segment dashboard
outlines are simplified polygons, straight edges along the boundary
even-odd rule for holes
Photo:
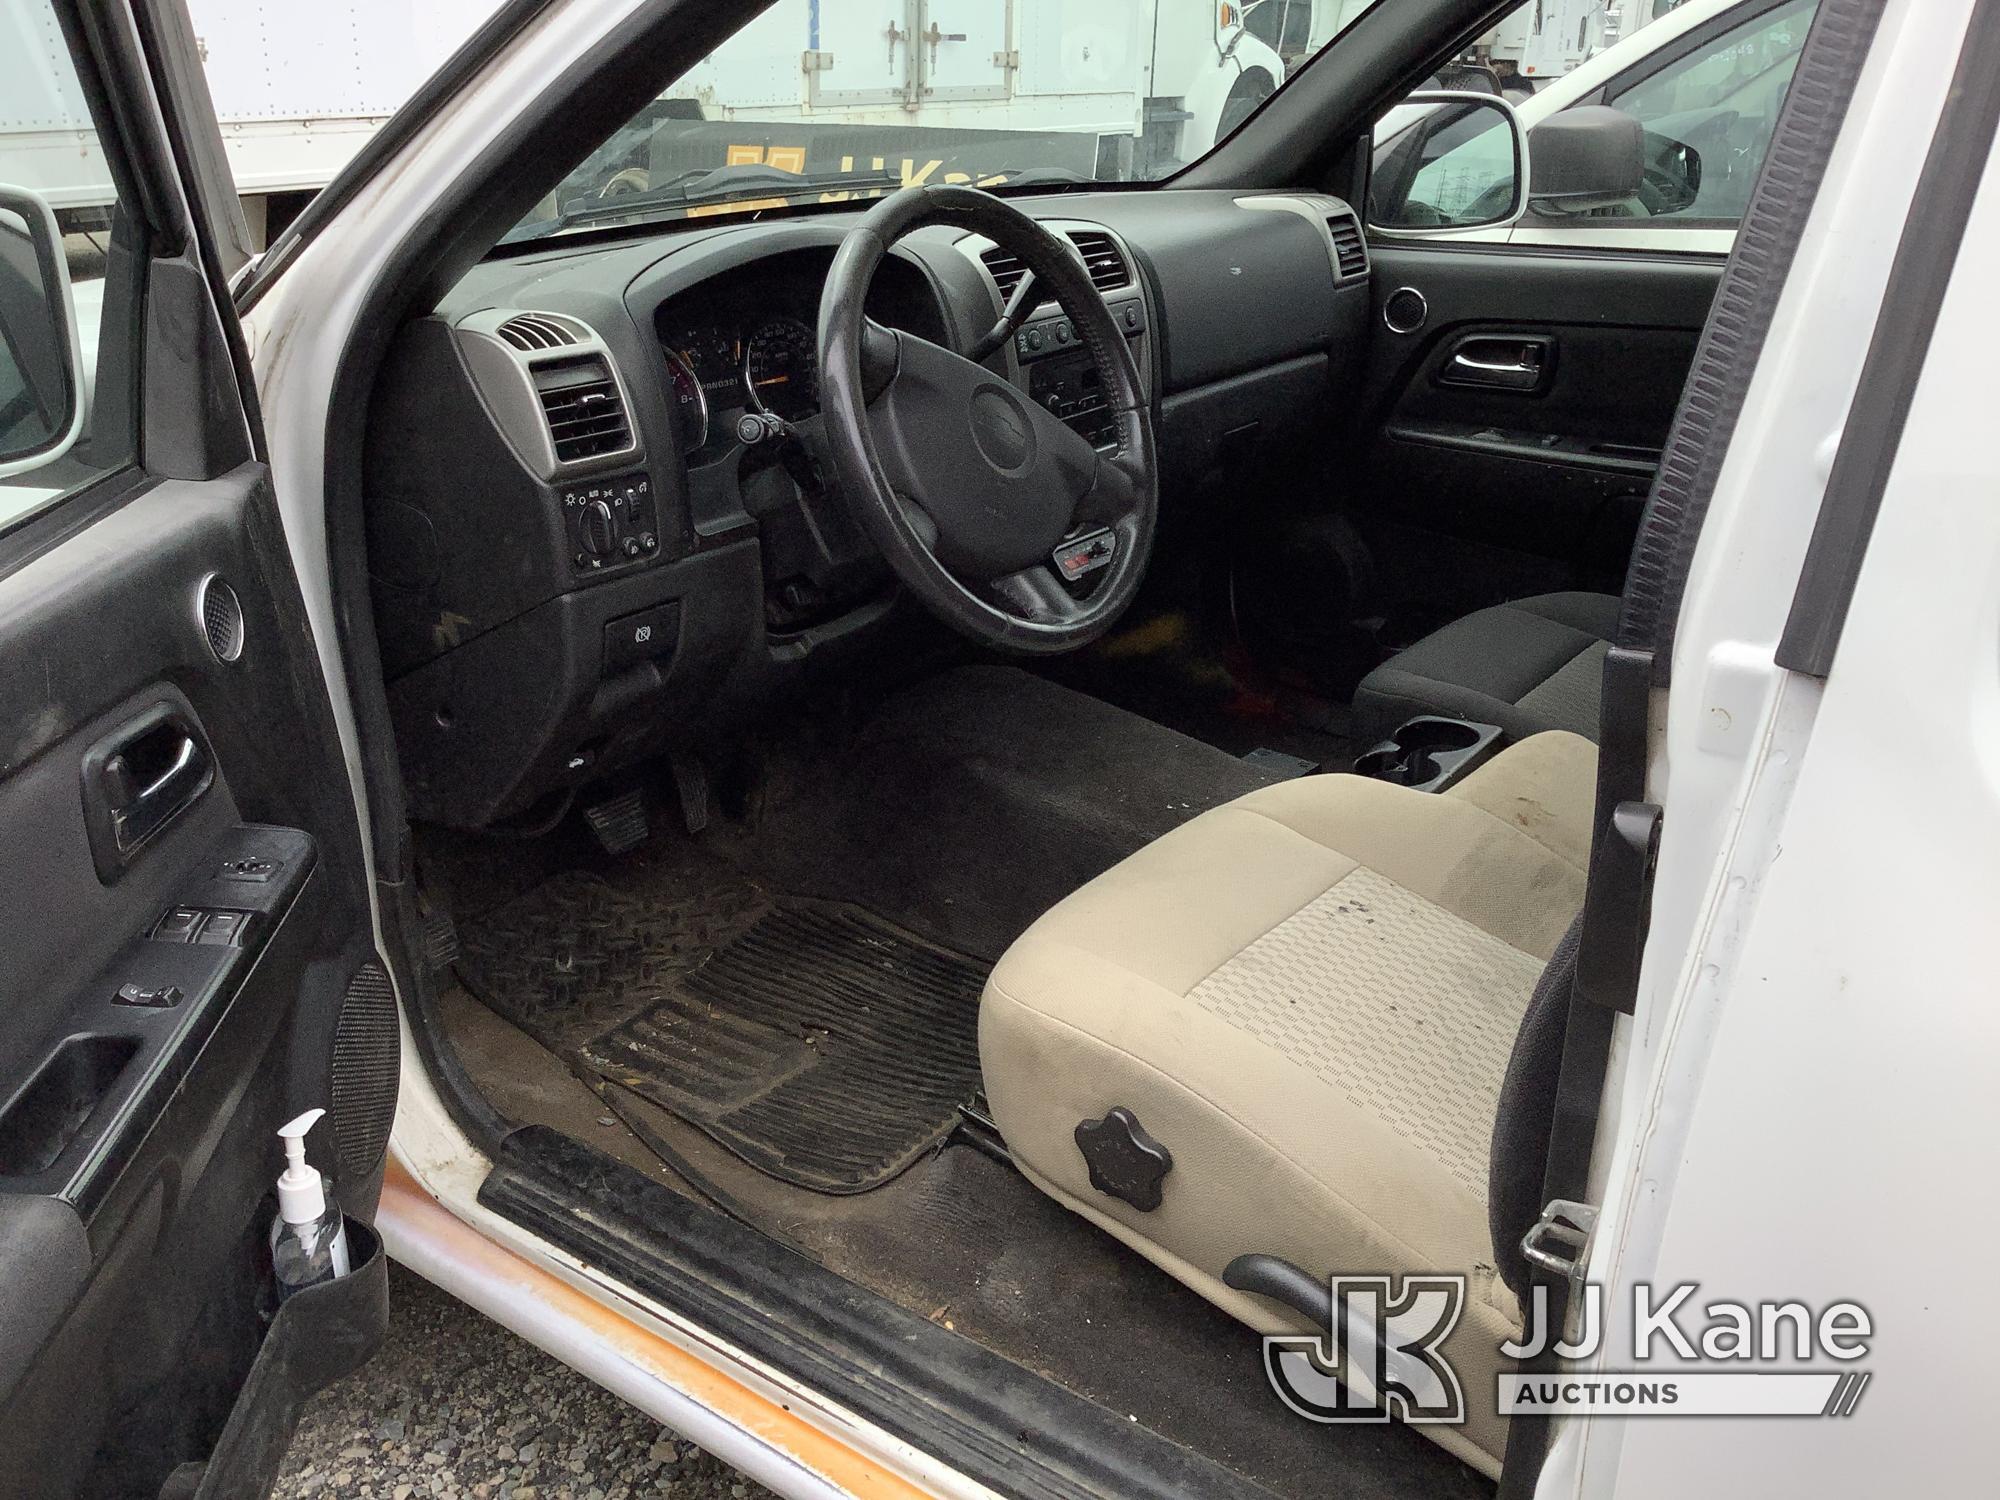
[[[820,396],[816,327],[827,271],[856,214],[827,214],[757,222],[670,226],[649,237],[546,246],[490,260],[398,333],[372,394],[363,475],[375,624],[412,815],[466,829],[539,822],[582,789],[655,753],[693,747],[788,703],[804,685],[862,670],[940,629],[908,606],[811,444]],[[1129,344],[1152,399],[1165,538],[1178,515],[1227,508],[1266,458],[1310,450],[1354,391],[1371,338],[1369,270],[1357,216],[1337,198],[1155,190],[1015,200],[1074,246]],[[881,263],[866,304],[876,322],[963,351],[994,323],[1023,269],[1006,250],[958,229],[932,226],[905,237]],[[1035,310],[988,366],[1095,443],[1109,436],[1097,371],[1066,314],[1052,302]]]

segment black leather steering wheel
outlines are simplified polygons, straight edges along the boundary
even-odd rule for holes
[[[942,620],[982,643],[1037,655],[1072,650],[1102,635],[1134,598],[1150,554],[1158,513],[1157,472],[1146,392],[1131,351],[1083,266],[1053,233],[992,194],[956,184],[907,187],[879,202],[846,237],[832,264],[820,308],[818,343],[824,439],[850,506],[903,583]],[[1018,256],[1068,315],[1096,366],[1116,427],[1116,448],[1105,454],[985,365],[865,317],[865,298],[874,273],[892,244],[914,229],[944,223],[980,233]],[[1067,582],[1054,560],[1059,549],[1070,564],[1089,563]]]

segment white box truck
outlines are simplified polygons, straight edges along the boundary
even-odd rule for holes
[[[412,92],[497,6],[492,0],[189,0],[190,13],[227,152],[254,237],[323,186]],[[41,6],[0,6],[0,144],[14,173],[55,207],[66,228],[101,222],[111,198],[110,179],[51,13]]]
[[[1037,131],[1072,134],[1079,142],[1074,163],[1085,176],[1129,177],[1136,161],[1146,168],[1194,158],[1231,130],[1280,85],[1286,73],[1278,52],[1245,21],[1253,7],[1199,0],[992,0],[884,0],[876,7],[823,7],[812,0],[779,0],[745,28],[744,39],[692,70],[664,98],[711,123],[787,122],[790,138],[818,158],[795,124],[802,112],[830,126],[907,126],[926,132],[1005,132],[1030,111]],[[923,142],[951,144],[949,136],[914,137],[908,165],[918,171]],[[795,159],[774,141],[779,161]]]
[[[689,123],[754,124],[809,112],[826,126],[902,124],[922,132],[886,171],[920,174],[944,144],[973,145],[976,132],[1005,132],[1030,101],[1037,129],[1062,131],[1077,175],[1120,177],[1199,156],[1275,90],[1286,72],[1277,51],[1246,25],[1246,8],[1221,0],[988,0],[883,0],[878,8],[822,7],[813,0],[779,0],[750,26],[771,39],[751,66],[712,59],[670,88],[656,117],[677,122],[671,135],[634,154],[629,141],[606,162],[599,181],[614,191],[645,186],[663,149],[670,169],[821,155],[831,137],[819,128],[786,127],[783,140],[688,128]],[[487,0],[188,0],[198,44],[253,240],[260,243],[343,166],[373,132],[496,6]],[[44,12],[10,6],[0,20],[0,131],[10,161],[32,164],[31,181],[70,227],[93,225],[110,202],[109,177],[67,68],[53,65],[65,46]],[[991,164],[1007,166],[1001,137]]]

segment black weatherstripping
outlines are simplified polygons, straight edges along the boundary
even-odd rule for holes
[[[1117,1495],[1122,1500],[1268,1500],[1270,1492],[909,1311],[547,1127],[528,1127],[508,1137],[479,1200],[617,1280],[688,1316],[705,1329],[1004,1495],[1020,1500],[1063,1500],[1082,1495]]]
[[[1984,177],[2000,116],[2000,4],[1978,6],[1970,22],[1945,109],[1913,196],[1858,388],[1852,403],[1775,661],[1781,668],[1824,677],[1832,668],[1839,640],[1973,205]]]
[[[1677,616],[1698,536],[1767,334],[1881,13],[1882,0],[1822,0],[1803,49],[1776,129],[1695,358],[1628,572],[1617,644],[1652,652],[1655,684],[1668,684]]]

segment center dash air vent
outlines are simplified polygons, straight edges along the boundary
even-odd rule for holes
[[[577,335],[557,319],[537,313],[523,313],[507,319],[495,329],[496,335],[514,348],[525,351],[536,351],[573,345],[579,342]]]
[[[1109,234],[1099,231],[1076,231],[1069,235],[1081,254],[1092,281],[1100,292],[1118,291],[1130,284],[1130,272],[1116,243]]]
[[[632,446],[632,437],[620,390],[603,358],[592,355],[542,364],[533,369],[533,382],[547,423],[556,462],[566,464],[625,451]]]
[[[1368,274],[1367,250],[1358,217],[1349,212],[1328,216],[1327,226],[1332,238],[1341,280],[1347,280]]]
[[[1100,231],[1071,231],[1068,235],[1081,257],[1094,285],[1102,292],[1121,290],[1131,284],[1130,270],[1117,244],[1108,233]],[[1010,251],[996,245],[981,251],[980,259],[995,280],[1003,302],[1009,300],[1027,273],[1026,264]]]

